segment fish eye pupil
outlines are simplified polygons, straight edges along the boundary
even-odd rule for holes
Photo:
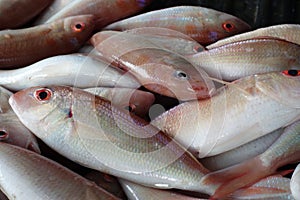
[[[187,74],[181,71],[180,71],[178,72],[177,73],[177,77],[182,78],[187,78]]]
[[[47,98],[48,94],[47,92],[43,91],[41,91],[38,95],[41,100],[45,100]]]
[[[298,74],[298,70],[288,70],[288,75],[295,76],[299,75]]]
[[[82,25],[80,24],[76,24],[75,27],[77,29],[81,29],[82,27]]]
[[[229,23],[226,23],[225,25],[227,29],[231,29],[232,27],[233,26]]]

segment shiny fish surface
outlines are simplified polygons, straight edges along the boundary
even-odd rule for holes
[[[184,150],[181,146],[154,127],[136,116],[128,114],[121,109],[111,106],[110,102],[100,97],[78,89],[74,88],[59,86],[45,87],[47,88],[36,87],[25,89],[14,94],[10,99],[10,104],[22,122],[42,140],[48,145],[56,151],[70,159],[84,166],[147,186],[165,189],[172,188],[202,192],[210,194],[212,189],[199,184],[201,179],[208,171],[189,153]]]
[[[23,29],[7,30],[0,31],[0,69],[8,69],[26,66],[45,58],[61,54],[71,53],[79,49],[90,36],[93,29],[94,29],[93,16],[89,15],[79,16],[71,17],[51,23]]]
[[[253,158],[228,168],[211,173],[206,176],[203,181],[206,183],[219,185],[219,187],[214,195],[216,199],[217,198],[221,197],[225,194],[228,194],[234,191],[238,188],[240,188],[255,182],[269,175],[275,174],[278,168],[283,166],[289,164],[300,161],[300,121],[298,121],[285,128],[283,133],[266,151],[259,155]],[[253,165],[255,167],[253,170]]]
[[[300,174],[299,172],[300,168],[300,164],[298,164],[292,175],[291,180],[290,186],[293,197],[297,200],[299,200],[300,198]]]
[[[201,163],[207,168],[212,171],[223,169],[230,166],[234,165],[252,158],[262,153],[270,146],[274,143],[283,132],[283,128],[277,129],[279,130],[274,131],[256,139],[236,148],[217,155],[211,157],[207,157],[200,160]]]
[[[0,143],[0,151],[1,169],[0,167],[1,176],[0,183],[2,191],[6,194],[9,199],[17,199],[15,200],[30,199],[34,200],[43,199],[95,199],[104,200],[108,199],[112,200],[116,200],[117,198],[97,186],[91,182],[87,180],[55,162],[48,159],[38,154],[8,144]]]
[[[300,69],[300,47],[299,45],[282,40],[274,39],[250,39],[248,40],[236,42],[205,51],[186,57],[190,62],[203,69],[212,77],[228,81],[232,81],[247,76],[255,74],[275,71],[279,71],[291,69]]]
[[[101,86],[108,87],[112,87],[116,86],[120,87],[137,88],[141,85],[129,74],[124,74],[124,72],[116,68],[113,68],[106,63],[80,54],[71,54],[67,55],[61,55],[47,58],[37,62],[29,66],[12,70],[0,70],[0,85],[10,90],[17,91],[29,87],[47,85],[54,85],[52,84],[75,86],[81,88]]]
[[[274,72],[250,76],[240,79],[221,88],[217,92],[212,98],[202,101],[192,101],[183,103],[171,109],[154,119],[151,123],[186,147],[201,158],[219,154],[237,147],[277,129],[288,125],[300,118],[300,105],[299,101],[300,95],[299,91],[300,83],[300,77],[297,70],[280,72]]]
[[[106,30],[124,30],[137,28],[144,27],[159,27],[172,29],[183,33],[189,36],[197,41],[201,44],[208,44],[218,40],[222,38],[226,37],[242,32],[246,31],[250,29],[249,25],[243,21],[231,15],[214,10],[202,7],[192,6],[179,6],[153,11],[136,16],[116,22],[105,27]]]
[[[264,38],[271,37],[280,39],[288,41],[296,44],[300,44],[300,35],[299,37],[300,31],[300,25],[296,24],[280,24],[282,25],[277,25],[266,27],[261,28],[251,31],[235,35],[218,41],[206,47],[207,49],[211,49],[228,44],[234,42],[250,39],[257,38]]]
[[[26,23],[38,14],[51,3],[52,0],[39,0],[38,2],[35,0],[1,0],[0,3],[0,30],[4,29],[13,28],[17,28]]]
[[[181,56],[162,49],[146,38],[139,35],[127,33],[117,34],[110,37],[102,32],[100,32],[92,37],[91,41],[100,55],[106,59],[114,65],[127,71],[134,75],[144,87],[153,92],[167,96],[176,98],[180,100],[187,100],[208,98],[215,91],[215,87],[213,83],[204,70],[195,67]]]
[[[152,0],[112,0],[74,0],[49,18],[45,23],[52,22],[56,20],[71,16],[82,15],[89,14],[87,15],[92,15],[96,18],[96,23],[95,27],[99,30],[108,24],[117,20],[118,20],[142,10],[146,6],[150,4]]]

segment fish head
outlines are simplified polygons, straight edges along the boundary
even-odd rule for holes
[[[211,25],[206,25],[206,29],[207,33],[203,34],[207,37],[207,41],[210,41],[210,43],[214,42],[218,40],[244,32],[248,31],[252,28],[247,23],[240,19],[234,16],[225,13],[219,12],[216,14],[210,19],[206,19],[210,21],[206,23]]]
[[[70,114],[70,110],[72,105],[72,98],[67,98],[71,93],[71,89],[67,87],[64,89],[60,89],[58,93],[57,90],[59,87],[54,86],[52,87],[34,87],[25,89],[18,92],[14,94],[10,97],[9,102],[12,108],[22,123],[32,131],[37,137],[42,138],[49,136],[50,131],[54,133],[57,132],[67,126],[68,120]]]
[[[89,39],[88,38],[92,35],[92,31],[93,31],[95,27],[94,20],[94,16],[92,15],[80,15],[78,16],[68,17],[64,19],[64,24],[63,22],[64,29],[66,32],[70,32],[72,36],[72,37],[69,38],[74,45],[75,46],[79,46]]]
[[[280,72],[274,72],[262,74],[259,74],[255,75],[255,84],[258,89],[263,93],[273,99],[292,108],[300,108],[300,70],[296,70],[290,69],[292,70],[287,70]]]

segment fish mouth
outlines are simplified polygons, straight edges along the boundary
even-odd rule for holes
[[[37,142],[30,142],[27,146],[26,148],[29,150],[30,150],[39,154],[41,154],[41,152]]]

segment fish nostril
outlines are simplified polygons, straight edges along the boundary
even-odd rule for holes
[[[9,135],[7,131],[5,130],[0,130],[0,140],[6,140],[7,139]]]

